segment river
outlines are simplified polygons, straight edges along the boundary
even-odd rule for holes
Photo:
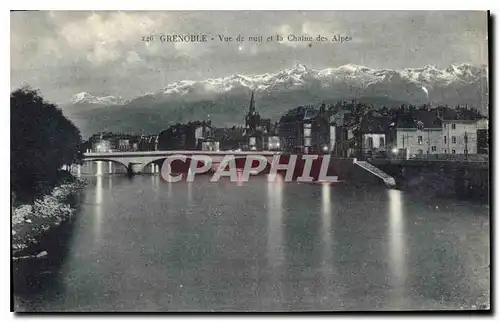
[[[69,250],[61,264],[51,274],[51,281],[40,289],[15,296],[15,311],[281,311],[392,310],[471,309],[489,306],[490,286],[489,206],[448,199],[422,200],[405,192],[378,187],[364,189],[342,185],[331,186],[319,184],[268,182],[265,176],[252,177],[249,182],[210,182],[207,176],[198,177],[195,182],[166,183],[157,175],[146,175],[129,178],[122,174],[88,177],[89,184],[81,195],[79,208],[65,246]]]

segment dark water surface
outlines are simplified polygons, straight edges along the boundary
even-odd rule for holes
[[[209,182],[209,177],[199,177],[192,183],[168,183],[153,175],[128,178],[122,174],[90,178],[90,183],[83,193],[79,212],[72,226],[71,238],[67,239],[67,254],[59,269],[44,287],[27,295],[18,294],[15,298],[15,310],[20,311],[276,311],[303,310],[392,310],[471,309],[489,306],[490,286],[489,229],[488,206],[456,200],[419,200],[417,196],[379,187],[367,190],[353,187],[275,182],[268,183],[265,176],[252,178],[247,183]]]

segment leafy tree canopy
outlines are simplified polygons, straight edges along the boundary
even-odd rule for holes
[[[39,92],[28,87],[23,87],[12,92],[10,98],[11,120],[11,189],[17,196],[33,198],[53,187],[60,178],[60,170],[63,165],[68,165],[79,161],[80,157],[79,146],[81,139],[80,131],[72,122],[65,117],[60,109],[55,105],[45,101]]]

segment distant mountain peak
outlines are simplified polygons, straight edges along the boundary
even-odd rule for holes
[[[129,102],[120,97],[108,96],[104,96],[100,97],[92,95],[86,92],[81,92],[74,95],[72,99],[71,98],[71,103],[76,104],[86,104],[109,105],[123,105]]]
[[[294,67],[293,68],[294,70],[304,72],[308,70],[307,66],[303,64],[299,63],[296,63]]]
[[[295,90],[316,97],[388,97],[394,100],[415,103],[432,101],[433,103],[452,104],[468,103],[483,109],[487,98],[487,65],[478,66],[466,63],[455,63],[442,70],[435,65],[427,65],[423,67],[398,69],[374,68],[351,63],[323,69],[314,69],[300,63],[295,63],[289,67],[278,71],[259,74],[245,74],[237,73],[221,77],[201,80],[181,80],[167,84],[163,89],[142,95],[129,102],[119,97],[109,96],[100,97],[84,92],[74,95],[72,102],[77,105],[84,104],[99,106],[114,105],[132,105],[149,106],[166,102],[182,102],[215,101],[219,96],[234,97],[247,96],[253,89],[259,96],[274,97],[292,97]],[[427,88],[428,94],[424,92],[421,88]]]

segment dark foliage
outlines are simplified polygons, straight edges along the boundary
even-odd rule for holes
[[[60,168],[64,165],[69,165],[79,161],[81,157],[79,150],[81,138],[79,129],[63,115],[62,111],[53,104],[46,102],[37,91],[27,88],[21,88],[11,93],[10,103],[11,113],[11,190],[18,198],[34,199],[37,195],[45,193],[61,180]]]

